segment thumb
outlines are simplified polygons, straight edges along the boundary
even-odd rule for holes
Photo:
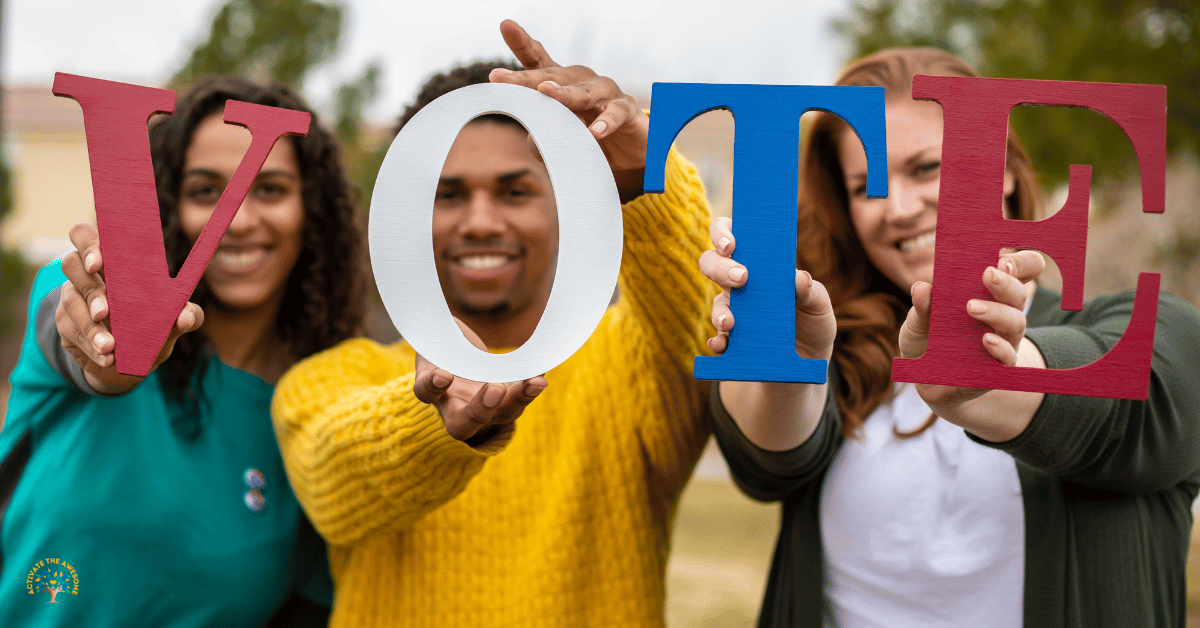
[[[915,282],[912,287],[910,292],[913,304],[900,330],[899,341],[901,356],[905,358],[914,358],[922,356],[927,348],[929,331],[929,317],[932,285],[926,282]]]
[[[154,364],[155,369],[169,358],[178,339],[184,335],[200,328],[204,320],[204,313],[200,306],[192,302],[188,302],[178,317],[161,351]]]

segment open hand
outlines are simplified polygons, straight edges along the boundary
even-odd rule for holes
[[[562,67],[551,58],[540,43],[529,36],[527,32],[512,20],[504,20],[500,27],[503,39],[526,70],[515,72],[502,68],[494,69],[489,77],[491,82],[521,85],[534,89],[560,102],[580,118],[598,141],[612,169],[622,202],[626,202],[642,194],[649,120],[633,98],[623,92],[611,78],[600,76],[585,66]]]
[[[135,387],[143,378],[116,373],[114,353],[117,346],[109,326],[109,315],[98,234],[94,225],[80,222],[72,227],[69,236],[76,249],[63,257],[61,267],[68,280],[63,284],[59,304],[55,314],[56,325],[62,346],[82,368],[89,385],[98,392],[105,394],[120,394]],[[200,327],[204,318],[202,308],[189,301],[181,312],[163,348],[153,365],[155,369],[169,357],[179,337]]]
[[[487,441],[515,421],[548,384],[544,376],[539,375],[519,382],[501,383],[481,383],[456,377],[451,373],[432,364],[417,354],[415,366],[414,394],[421,401],[435,406],[443,418],[447,430],[453,438],[475,445]],[[481,349],[487,348],[477,334],[456,317],[455,322],[473,345]]]
[[[734,318],[729,306],[730,288],[743,286],[748,278],[747,268],[731,259],[736,243],[732,231],[732,220],[726,217],[717,217],[710,226],[710,236],[714,249],[703,252],[699,261],[700,271],[723,289],[715,298],[712,310],[712,323],[719,333],[708,341],[709,348],[719,355],[727,349],[729,331],[734,327]],[[837,327],[828,291],[806,271],[796,270],[795,283],[796,324],[795,347],[800,356],[809,359],[830,359]]]

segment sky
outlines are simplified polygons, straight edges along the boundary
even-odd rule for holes
[[[507,1],[503,0],[347,0],[347,24],[340,56],[310,76],[305,95],[317,108],[326,108],[336,85],[357,75],[368,62],[378,60],[383,66],[382,94],[367,115],[378,122],[393,119],[427,76],[454,63],[506,54],[497,26],[504,17],[518,20],[559,63],[588,65],[601,74],[614,77],[629,94],[648,94],[654,81],[795,84],[828,84],[834,79],[847,51],[829,29],[830,19],[848,14],[849,0],[608,0],[604,2],[548,0]],[[55,71],[157,86],[168,78],[197,43],[206,39],[212,15],[221,0],[122,0],[50,2],[43,0],[4,0],[0,25],[0,79],[10,85],[50,85]]]

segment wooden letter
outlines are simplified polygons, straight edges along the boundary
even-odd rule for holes
[[[1107,354],[1092,364],[1072,369],[1050,370],[1004,366],[987,355],[980,338],[991,329],[966,314],[966,302],[972,298],[993,300],[981,281],[984,269],[996,263],[1001,247],[1037,249],[1053,257],[1063,273],[1063,310],[1081,310],[1091,166],[1071,165],[1068,197],[1062,210],[1048,219],[1035,222],[1005,219],[1002,214],[1002,194],[1009,112],[1019,104],[1088,107],[1112,119],[1126,132],[1134,147],[1142,174],[1143,212],[1163,212],[1165,189],[1165,131],[1166,89],[1162,86],[956,77],[915,76],[913,80],[913,98],[939,101],[944,111],[944,134],[928,350],[918,359],[893,359],[893,381],[1131,399],[1147,398],[1159,283],[1158,274],[1140,273],[1131,320],[1125,334]]]
[[[147,375],[169,334],[276,140],[286,133],[307,134],[311,116],[303,112],[232,101],[226,104],[224,121],[247,127],[253,135],[252,143],[176,277],[169,276],[146,125],[153,114],[174,111],[175,92],[73,75],[56,73],[53,91],[56,95],[74,98],[82,106],[110,314],[110,324],[116,344],[114,355],[118,373],[140,376]]]
[[[656,83],[653,87],[653,106],[645,178],[646,191],[663,191],[666,153],[679,130],[699,114],[718,108],[729,109],[735,118],[733,205],[734,227],[738,242],[733,258],[748,268],[749,278],[743,287],[731,290],[730,306],[737,319],[726,352],[719,356],[697,356],[693,367],[697,379],[824,383],[826,377],[827,361],[801,358],[795,351],[795,270],[799,117],[808,110],[822,110],[840,116],[852,126],[862,141],[869,161],[867,192],[870,197],[887,196],[884,91],[882,87],[818,87],[810,86]]]
[[[567,359],[585,343],[603,317],[616,284],[622,253],[623,232],[619,196],[606,158],[586,127],[571,111],[553,99],[528,88],[506,84],[476,84],[447,93],[420,110],[394,139],[380,168],[370,207],[369,242],[373,270],[383,303],[396,327],[412,347],[430,362],[460,377],[481,382],[519,381],[544,373]],[[510,353],[492,354],[472,346],[457,327],[441,290],[435,265],[432,236],[432,208],[442,167],[460,130],[473,119],[489,113],[505,113],[524,123],[545,161],[559,212],[559,243],[555,280],[544,312],[534,332],[525,344]]]

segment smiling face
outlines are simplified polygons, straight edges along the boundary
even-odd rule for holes
[[[433,244],[440,283],[450,309],[459,318],[509,319],[532,315],[534,324],[540,317],[552,287],[558,242],[557,213],[547,168],[531,148],[527,133],[520,126],[484,119],[466,125],[451,148],[439,180],[433,214]]]
[[[887,159],[888,197],[874,199],[866,197],[867,160],[859,138],[848,126],[838,135],[838,153],[845,178],[851,221],[866,254],[875,267],[906,293],[915,281],[931,281],[933,273],[934,244],[940,176],[942,133],[942,110],[936,102],[905,99],[890,99],[886,105]]]
[[[283,295],[287,279],[302,249],[303,209],[301,175],[291,140],[276,141],[207,268],[203,277],[220,305],[232,310],[275,309]],[[204,119],[196,128],[185,156],[179,206],[182,228],[189,241],[195,242],[250,145],[251,135],[246,128],[224,123],[219,112]]]
[[[838,134],[837,149],[845,180],[851,221],[864,250],[873,265],[906,293],[916,281],[932,282],[933,275],[935,234],[940,183],[943,116],[940,105],[934,101],[914,100],[907,96],[889,100],[885,108],[888,155],[888,197],[875,199],[866,197],[867,161],[859,137],[847,126]],[[1011,170],[1005,169],[1002,193],[1006,199],[1014,192],[1015,180]]]

